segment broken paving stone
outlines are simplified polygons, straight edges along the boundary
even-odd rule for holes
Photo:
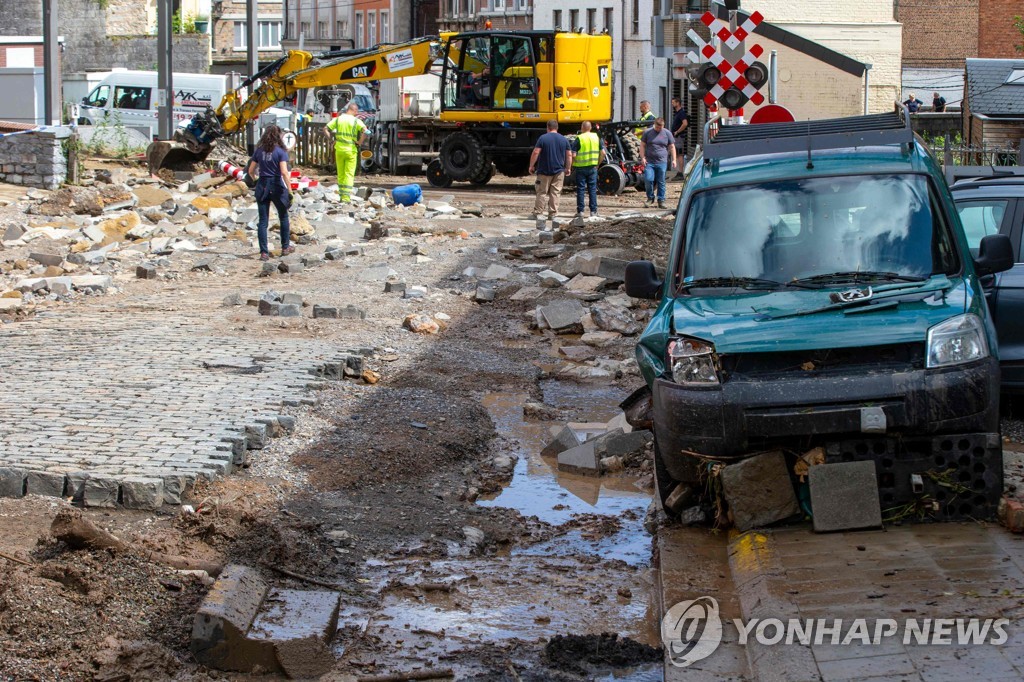
[[[105,293],[112,284],[112,277],[103,275],[83,275],[81,276],[74,276],[70,278],[74,288],[83,291],[92,291],[101,293]]]
[[[406,282],[389,281],[385,282],[384,293],[398,293],[405,294],[406,290]]]
[[[87,252],[72,253],[67,256],[67,262],[78,265],[99,265],[106,262],[106,256],[104,252],[94,251],[85,251]]]
[[[497,279],[502,280],[507,278],[512,272],[511,268],[493,262],[483,273],[476,273],[478,278],[486,280],[493,280]]]
[[[643,450],[649,443],[653,442],[653,435],[650,431],[644,430],[625,432],[619,428],[612,428],[605,434],[594,439],[596,452],[599,457],[617,456],[625,458]]]
[[[591,347],[585,345],[583,346],[563,346],[559,347],[559,353],[565,356],[566,358],[575,362],[581,362],[596,358],[596,351]]]
[[[815,532],[827,532],[882,527],[882,521],[876,467],[872,460],[859,462],[843,462],[811,466],[808,472],[811,503],[813,511],[813,523]]]
[[[576,431],[566,426],[557,432],[554,437],[541,451],[541,455],[547,457],[553,457],[566,450],[579,446],[581,442]]]
[[[281,295],[280,302],[284,304],[302,306],[303,304],[303,298],[301,295],[293,293],[285,293]]]
[[[244,305],[245,301],[239,292],[234,294],[231,294],[222,299],[222,305],[226,307],[235,306],[239,306]]]
[[[570,281],[568,277],[549,269],[539,272],[538,276],[540,280],[540,285],[545,288],[557,288],[563,286]]]
[[[544,289],[537,287],[523,287],[514,293],[509,299],[513,301],[524,301],[535,300],[541,297],[545,293]]]
[[[131,477],[123,477],[121,481],[121,492],[123,506],[127,509],[136,509],[153,511],[159,509],[164,503],[164,482],[162,478]]]
[[[595,450],[594,441],[590,441],[559,453],[557,457],[558,470],[597,476],[600,472],[600,462]]]
[[[642,331],[642,326],[638,323],[630,310],[605,303],[598,303],[591,307],[590,313],[594,321],[601,330],[616,332],[628,336],[634,335]]]
[[[345,306],[346,307],[339,310],[338,315],[340,319],[353,320],[364,320],[366,317],[366,311],[363,309],[351,304]]]
[[[577,333],[582,332],[582,325],[581,320],[585,312],[583,307],[577,300],[561,300],[539,308],[539,313],[543,318],[548,327],[558,333]]]
[[[403,294],[403,298],[410,299],[417,299],[425,297],[427,294],[427,287],[423,286],[415,285],[406,289]]]
[[[767,526],[786,519],[799,513],[799,508],[783,452],[773,451],[746,459],[723,468],[720,475],[724,495],[730,509],[737,530],[744,531],[754,528]]]
[[[386,264],[378,264],[366,268],[357,275],[357,280],[362,281],[386,281],[389,277],[393,277],[398,274]]]
[[[606,280],[600,277],[578,274],[564,285],[567,290],[577,292],[594,292],[602,286]]]
[[[263,262],[259,276],[264,277],[268,277],[273,275],[278,272],[278,263],[269,262]]]
[[[173,201],[173,195],[168,191],[162,188],[151,185],[140,185],[135,187],[132,191],[137,200],[137,207],[144,208],[158,207],[168,201]]]
[[[428,316],[421,314],[410,314],[403,320],[403,326],[407,329],[415,333],[424,334],[437,334],[440,330],[440,325]]]
[[[495,300],[495,291],[493,288],[482,286],[478,286],[474,295],[474,300],[478,302],[491,302]]]
[[[19,224],[12,224],[7,226],[3,234],[2,241],[15,241],[21,238],[25,234],[27,230]]]
[[[322,306],[318,305],[313,306],[312,314],[314,319],[338,319],[338,309],[335,307]]]
[[[62,255],[34,252],[30,254],[29,258],[45,266],[59,266],[65,260]]]
[[[280,316],[281,305],[279,302],[261,299],[258,305],[258,311],[261,316]]]
[[[36,471],[29,471],[27,474],[26,485],[27,493],[31,494],[54,497],[63,497],[65,492],[66,478],[63,473]]]
[[[294,274],[301,273],[306,267],[300,262],[293,262],[281,261],[278,268],[281,273]]]
[[[618,332],[606,331],[592,331],[584,333],[580,338],[580,341],[588,346],[597,347],[606,347],[623,337]]]
[[[279,304],[279,317],[301,317],[301,307],[293,304]]]

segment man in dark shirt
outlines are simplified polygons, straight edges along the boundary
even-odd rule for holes
[[[944,112],[946,107],[946,102],[945,98],[941,96],[938,92],[933,92],[933,112]]]
[[[545,229],[545,213],[553,221],[557,214],[565,171],[572,165],[572,154],[569,141],[558,132],[558,122],[550,119],[547,124],[547,132],[538,139],[530,159],[529,173],[537,173],[535,208],[536,227],[541,230]]]
[[[686,129],[688,125],[688,118],[686,110],[683,108],[681,98],[672,98],[671,102],[673,113],[671,128],[671,132],[674,137],[678,163],[677,168],[677,178],[682,177],[685,164],[686,138]]]
[[[665,120],[659,117],[655,122],[654,127],[646,131],[641,139],[640,152],[645,161],[645,171],[644,176],[647,199],[645,206],[651,206],[655,200],[655,189],[658,208],[665,208],[666,190],[665,180],[667,171],[676,167],[676,151],[672,135],[665,128]]]

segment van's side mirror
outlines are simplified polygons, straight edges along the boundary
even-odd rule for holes
[[[643,260],[628,263],[625,270],[625,288],[627,295],[633,298],[656,299],[660,297],[663,281],[658,278],[654,264],[650,261]]]
[[[974,260],[975,269],[978,275],[983,276],[1005,271],[1013,267],[1014,257],[1011,240],[1006,234],[995,234],[983,237],[980,243],[978,255]]]
[[[88,105],[88,96],[86,96],[82,98],[81,103],[84,105]]]

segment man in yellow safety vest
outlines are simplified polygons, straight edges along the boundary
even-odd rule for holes
[[[656,117],[654,113],[651,110],[650,102],[647,99],[640,102],[640,109],[641,115],[638,120],[645,122],[650,121],[650,124],[635,128],[634,132],[637,138],[640,138],[643,134],[653,122]]]
[[[605,157],[605,147],[602,139],[596,133],[591,132],[592,126],[589,121],[584,121],[581,126],[581,131],[571,145],[574,158],[573,164],[576,180],[577,208],[576,218],[583,218],[586,196],[589,192],[590,216],[597,216],[597,175],[598,167]]]
[[[335,152],[339,193],[341,201],[345,202],[350,201],[354,185],[355,172],[359,161],[359,149],[365,138],[366,126],[357,116],[359,109],[354,101],[349,103],[346,112],[329,121],[324,132],[335,140]]]

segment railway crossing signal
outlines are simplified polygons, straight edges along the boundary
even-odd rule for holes
[[[691,82],[691,90],[711,108],[720,103],[729,110],[738,109],[749,101],[758,106],[766,100],[759,90],[768,81],[768,69],[762,62],[756,61],[763,53],[763,48],[757,43],[744,50],[745,41],[763,20],[763,16],[756,11],[734,30],[710,12],[705,12],[701,20],[731,53],[731,62],[714,45],[705,42],[695,31],[691,30],[687,34],[700,51],[686,54],[691,66],[685,70]]]

